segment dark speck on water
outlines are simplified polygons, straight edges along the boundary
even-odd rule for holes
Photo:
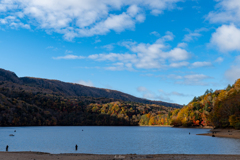
[[[75,148],[76,152],[78,149],[78,145],[76,145]]]

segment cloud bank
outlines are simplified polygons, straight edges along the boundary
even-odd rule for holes
[[[174,40],[174,35],[170,32],[166,32],[166,35],[160,38],[154,43],[151,44],[147,43],[141,43],[126,41],[119,43],[119,45],[128,49],[132,53],[109,53],[93,54],[86,57],[73,55],[68,55],[59,57],[55,57],[52,59],[82,59],[87,58],[96,61],[102,61],[111,62],[112,66],[104,68],[110,70],[123,70],[146,69],[159,69],[168,67],[175,68],[187,66],[190,64],[186,61],[192,56],[189,52],[184,49],[177,47],[171,49],[169,45],[165,42]]]
[[[145,12],[146,10],[150,11],[152,15],[156,16],[163,13],[164,10],[171,10],[176,8],[176,4],[182,0],[107,0],[35,0],[0,0],[0,13],[4,16],[0,20],[0,24],[9,26],[13,28],[18,28],[20,27],[28,29],[32,26],[45,30],[48,32],[54,32],[63,34],[65,39],[70,40],[76,37],[83,37],[97,35],[104,35],[111,31],[120,32],[128,29],[133,30],[136,23],[143,23],[146,17]],[[121,12],[118,14],[112,13],[115,11]]]

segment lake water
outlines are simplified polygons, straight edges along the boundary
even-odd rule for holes
[[[195,135],[201,133],[205,133],[209,131],[209,129],[194,129],[182,128],[160,127],[108,127],[104,126],[100,127],[72,126],[70,127],[0,127],[0,151],[5,151],[6,145],[9,145],[9,151],[37,151],[53,153],[82,153],[105,154],[184,154],[240,154],[240,139],[222,138]],[[75,151],[75,145],[78,144],[78,151]],[[15,134],[12,138],[9,134]]]

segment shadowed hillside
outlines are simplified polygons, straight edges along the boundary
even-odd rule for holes
[[[58,125],[63,126],[76,126],[89,125],[98,126],[111,126],[146,125],[166,125],[170,123],[168,116],[169,111],[173,110],[174,108],[153,104],[146,104],[126,101],[118,100],[111,98],[99,98],[80,96],[65,96],[53,91],[49,89],[45,89],[33,86],[20,84],[9,81],[0,81],[0,126],[54,126]],[[7,77],[12,77],[8,75]]]
[[[22,90],[36,93],[39,92],[46,93],[50,93],[67,97],[70,96],[77,96],[75,97],[81,96],[99,98],[113,98],[113,99],[126,101],[142,103],[147,104],[155,104],[162,105],[168,107],[180,108],[183,106],[176,104],[168,103],[160,101],[153,101],[135,97],[131,95],[127,94],[117,91],[113,90],[90,87],[82,85],[70,83],[67,83],[56,80],[51,80],[38,78],[26,77],[19,78],[15,73],[2,69],[0,69],[0,82],[3,81],[7,82],[5,87],[14,88],[18,88]]]

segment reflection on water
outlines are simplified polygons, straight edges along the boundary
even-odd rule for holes
[[[0,151],[5,151],[6,145],[9,145],[9,151],[37,151],[55,153],[83,153],[106,154],[185,154],[240,154],[240,139],[221,138],[204,136],[197,136],[196,134],[209,132],[209,129],[190,129],[182,128],[160,127],[88,127],[78,126],[76,127],[0,127]],[[76,152],[75,147],[77,143],[78,149]],[[9,136],[9,134],[13,134],[16,136]]]

